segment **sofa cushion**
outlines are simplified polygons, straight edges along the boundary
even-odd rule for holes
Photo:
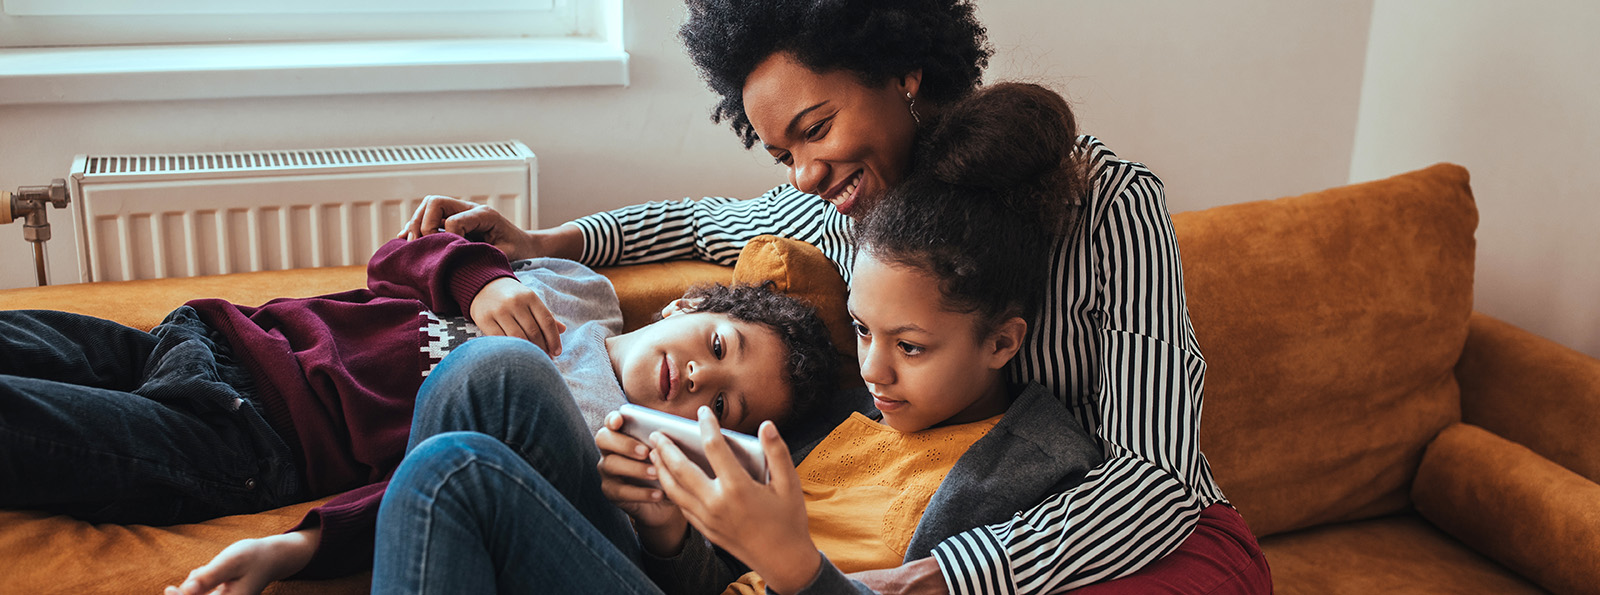
[[[234,540],[280,533],[294,527],[307,510],[324,501],[320,500],[254,514],[225,517],[202,523],[162,527],[107,525],[94,525],[64,516],[25,511],[0,510],[0,561],[5,570],[0,591],[78,593],[159,593],[165,586],[179,584],[191,569],[204,564]],[[370,590],[370,572],[331,580],[278,582],[267,589],[267,595],[287,595],[295,593],[361,594]]]
[[[1442,428],[1459,419],[1458,391],[1452,369],[1462,350],[1471,311],[1476,213],[1465,169],[1445,164],[1391,178],[1277,200],[1237,204],[1173,216],[1182,253],[1187,297],[1194,329],[1207,363],[1201,445],[1223,490],[1260,536],[1325,523],[1390,514],[1407,508],[1409,487],[1426,445]]]
[[[859,386],[861,382],[856,359],[856,339],[846,305],[847,286],[833,263],[817,248],[806,242],[768,235],[755,238],[746,245],[734,270],[734,282],[757,283],[772,280],[776,290],[805,300],[815,307],[829,330],[831,340],[842,355],[841,382],[848,386]]]
[[[66,311],[113,320],[132,327],[147,330],[158,324],[173,310],[192,299],[208,297],[221,298],[237,304],[258,305],[279,297],[309,297],[364,287],[366,277],[365,266],[349,266],[240,273],[197,277],[55,285],[0,291],[0,310],[17,309],[44,309]]]
[[[1423,593],[1495,593],[1505,595],[1547,593],[1545,591],[1468,548],[1413,515],[1400,515],[1371,520],[1329,525],[1262,539],[1260,543],[1270,565],[1276,595],[1353,595]]]

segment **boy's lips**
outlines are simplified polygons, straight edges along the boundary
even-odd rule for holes
[[[674,390],[677,384],[675,370],[671,362],[670,357],[664,354],[661,362],[659,374],[659,387],[661,391],[661,397],[662,401],[670,402],[674,395]]]

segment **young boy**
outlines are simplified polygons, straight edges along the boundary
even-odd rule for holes
[[[834,352],[813,310],[757,288],[710,289],[679,302],[663,321],[624,335],[616,295],[605,278],[574,263],[555,260],[523,261],[516,273],[498,249],[444,233],[416,240],[389,242],[370,261],[368,288],[312,298],[275,300],[257,308],[199,299],[180,308],[149,333],[94,318],[44,310],[0,313],[0,507],[49,509],[95,522],[170,524],[259,511],[338,493],[295,528],[318,530],[318,553],[357,559],[370,547],[372,525],[385,483],[403,456],[412,433],[431,434],[458,429],[508,435],[523,422],[513,417],[519,394],[506,394],[504,403],[417,402],[418,390],[443,357],[478,332],[461,315],[495,309],[483,300],[515,302],[523,292],[536,293],[566,329],[551,365],[583,407],[591,427],[625,399],[663,410],[720,405],[731,423],[744,418],[749,428],[832,388]],[[709,293],[731,298],[777,300],[795,307],[760,310],[773,319],[738,318],[739,311],[699,309],[693,299]],[[743,367],[734,375],[718,354]],[[335,559],[329,570],[348,566]]]

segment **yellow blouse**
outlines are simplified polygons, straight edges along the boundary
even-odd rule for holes
[[[962,454],[996,425],[1003,415],[975,422],[903,433],[856,412],[831,432],[797,468],[805,498],[810,534],[817,547],[844,573],[899,566],[929,501]],[[765,583],[752,571],[727,588],[725,595],[765,594]]]
[[[798,468],[807,506],[810,533],[818,548],[844,573],[899,566],[928,502],[961,455],[999,422],[1000,416],[965,424],[933,428],[905,434],[856,412],[833,431],[808,456]]]

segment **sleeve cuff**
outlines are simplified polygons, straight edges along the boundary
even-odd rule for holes
[[[578,227],[582,234],[582,249],[579,262],[592,267],[613,266],[620,260],[622,249],[622,230],[620,221],[610,212],[600,212],[573,220],[566,224]]]
[[[830,561],[827,556],[823,554],[819,570],[810,583],[795,595],[824,595],[848,593],[874,593],[862,583],[851,580]],[[769,595],[775,593],[768,588]]]
[[[933,549],[932,554],[937,561],[945,578],[947,590],[953,595],[963,595],[1015,593],[1016,589],[1012,582],[1009,556],[1001,540],[987,527],[979,527],[946,539]]]

